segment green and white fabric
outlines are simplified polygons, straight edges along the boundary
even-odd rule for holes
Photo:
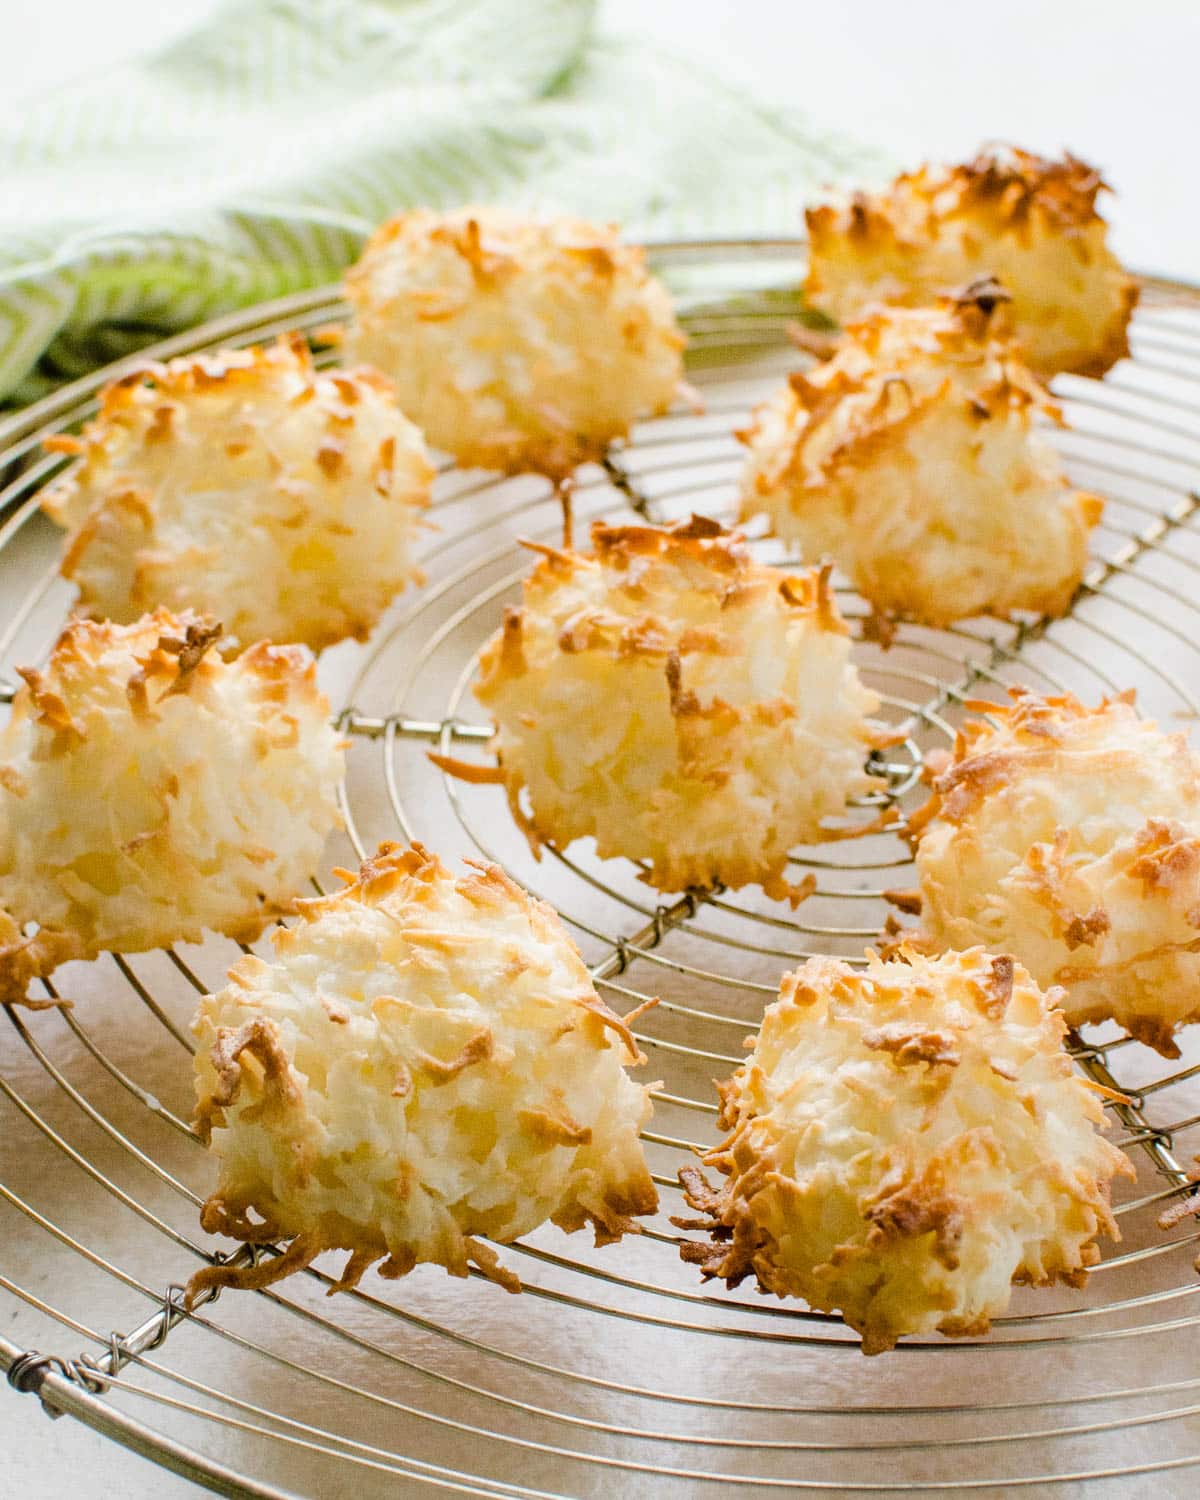
[[[0,115],[0,398],[18,400],[163,335],[235,307],[334,280],[376,223],[405,206],[495,200],[620,220],[633,235],[792,232],[804,198],[822,183],[878,167],[876,155],[814,129],[798,114],[765,106],[681,58],[594,33],[594,0],[234,0],[203,27],[163,51]]]

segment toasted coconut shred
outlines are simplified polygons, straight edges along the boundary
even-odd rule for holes
[[[317,868],[326,836],[337,824],[336,794],[344,758],[306,648],[262,643],[227,663],[212,648],[222,630],[212,619],[161,610],[129,626],[78,621],[64,630],[42,670],[25,669],[9,722],[0,733],[0,1001],[22,1001],[29,983],[68,959],[91,958],[103,951],[134,952],[200,938],[205,928],[253,942],[267,923],[285,912]]]
[[[1058,615],[1069,607],[1087,562],[1089,534],[1104,508],[1100,498],[1070,486],[1054,448],[1034,429],[1037,418],[1061,421],[1059,409],[1007,340],[992,334],[995,312],[1006,305],[1006,294],[993,282],[978,282],[929,309],[881,308],[850,324],[832,360],[793,378],[755,412],[749,429],[739,435],[750,450],[742,482],[742,518],[766,514],[776,535],[798,544],[807,558],[833,557],[877,612],[941,626],[985,611],[1003,615],[1015,609]]]
[[[646,271],[642,249],[622,244],[615,229],[568,217],[535,222],[496,208],[466,208],[447,213],[422,210],[403,214],[379,229],[345,282],[354,315],[346,339],[347,356],[375,364],[394,380],[402,408],[421,426],[430,442],[468,465],[511,472],[534,470],[562,480],[584,461],[598,459],[609,441],[626,435],[633,421],[667,411],[680,390],[683,343],[667,290]]]
[[[1127,327],[1139,294],[1136,281],[1126,274],[1106,244],[1107,226],[1096,210],[1097,194],[1106,187],[1097,171],[1070,155],[1050,161],[1012,147],[996,147],[959,166],[927,166],[900,176],[879,194],[860,192],[806,211],[811,258],[805,293],[813,304],[845,323],[875,301],[917,306],[981,276],[996,276],[1013,296],[1007,317],[1030,365],[1046,380],[1060,371],[1099,377],[1128,352]]]
[[[1082,1285],[1099,1257],[1096,1235],[1120,1236],[1108,1206],[1111,1178],[1134,1173],[1125,1156],[1098,1133],[1103,1111],[1095,1089],[1074,1071],[1062,1044],[1066,1022],[1021,967],[978,948],[932,960],[903,949],[901,959],[885,963],[873,954],[865,972],[830,958],[813,959],[783,979],[778,1002],[768,1008],[748,1060],[721,1089],[721,1125],[729,1137],[703,1159],[723,1177],[715,1189],[696,1167],[680,1171],[688,1203],[703,1217],[680,1227],[708,1229],[710,1240],[686,1243],[682,1256],[732,1286],[753,1275],[764,1292],[805,1298],[817,1310],[836,1311],[861,1335],[864,1354],[880,1353],[908,1334],[982,1335],[1009,1304],[1012,1283]]]
[[[277,935],[275,961],[246,958],[231,971],[229,988],[202,1001],[195,1024],[198,1124],[220,1163],[220,1185],[202,1208],[203,1228],[252,1243],[286,1240],[287,1252],[254,1268],[211,1267],[193,1277],[189,1295],[218,1285],[261,1286],[301,1267],[325,1250],[350,1252],[339,1287],[352,1287],[370,1265],[394,1278],[427,1261],[463,1277],[472,1265],[513,1292],[520,1284],[485,1241],[510,1242],[548,1220],[568,1232],[592,1223],[599,1244],[619,1239],[658,1204],[637,1132],[651,1116],[649,1089],[632,1081],[625,1068],[643,1060],[624,1022],[604,1005],[555,912],[528,896],[496,867],[479,865],[457,879],[420,846],[385,844],[338,895],[300,904],[301,924]]]
[[[515,815],[535,848],[594,836],[600,857],[621,856],[647,862],[646,880],[661,890],[759,883],[770,895],[799,901],[812,886],[785,880],[789,848],[838,834],[823,821],[844,813],[847,798],[879,784],[864,771],[865,752],[883,736],[868,717],[880,700],[860,682],[849,656],[849,639],[824,572],[796,575],[753,563],[741,540],[701,517],[671,529],[594,525],[592,554],[546,550],[524,587],[524,599],[483,653],[476,696],[495,716],[499,767]]]
[[[397,593],[420,576],[411,556],[420,511],[427,506],[434,472],[418,430],[402,415],[387,379],[368,368],[318,373],[304,340],[298,337],[264,348],[225,351],[141,367],[103,391],[99,415],[75,444],[81,461],[47,489],[44,509],[68,531],[62,572],[78,585],[81,613],[128,623],[154,607],[205,609],[221,618],[233,643],[301,641],[316,650],[348,637],[364,639]]]
[[[1110,1019],[1167,1057],[1178,1056],[1175,1030],[1200,1018],[1200,766],[1183,733],[1168,735],[1136,715],[1130,693],[1089,708],[1070,696],[1047,697],[1014,690],[1010,705],[980,704],[996,722],[968,721],[959,734],[951,763],[934,779],[932,798],[914,819],[922,923],[913,940],[929,950],[984,944],[1013,953],[1043,986],[1062,986],[1062,1007],[1071,1024]]]

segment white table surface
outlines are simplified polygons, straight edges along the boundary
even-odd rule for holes
[[[1137,6],[1105,0],[1011,0],[1002,8],[947,0],[865,0],[822,8],[787,0],[609,0],[600,8],[612,24],[660,38],[718,64],[730,79],[807,109],[816,121],[886,143],[903,158],[960,157],[986,139],[1009,139],[1047,152],[1065,147],[1100,165],[1119,194],[1108,209],[1117,250],[1130,265],[1179,277],[1200,277],[1200,206],[1189,151],[1200,136],[1195,63],[1200,53],[1200,6],[1193,0],[1145,0]],[[30,94],[176,36],[215,7],[211,0],[109,0],[7,0],[0,8],[0,46],[6,61],[1,89]],[[44,1422],[32,1404],[0,1393],[0,1495],[28,1500],[59,1500],[69,1494],[141,1500],[173,1500],[201,1491],[152,1467],[70,1421]],[[1188,1492],[1166,1480],[1154,1487],[1161,1500]]]

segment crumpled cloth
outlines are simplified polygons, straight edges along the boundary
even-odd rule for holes
[[[235,308],[335,280],[376,224],[404,207],[495,201],[620,221],[632,237],[795,233],[804,200],[824,183],[877,173],[877,154],[812,126],[798,113],[768,106],[683,57],[595,33],[593,0],[237,0],[188,36],[156,53],[0,115],[0,399],[20,402],[165,335]]]

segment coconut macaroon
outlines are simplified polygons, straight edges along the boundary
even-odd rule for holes
[[[1060,371],[1099,377],[1128,352],[1127,327],[1138,296],[1137,282],[1125,272],[1106,244],[1107,226],[1096,210],[1097,194],[1106,187],[1097,171],[1069,155],[1053,161],[1010,147],[996,147],[959,166],[926,166],[900,177],[878,194],[860,192],[806,211],[811,256],[805,290],[810,302],[844,324],[875,301],[921,306],[940,294],[986,274],[998,277],[1012,293],[1011,323],[1031,366],[1046,380]]]
[[[48,446],[79,454],[81,460],[46,491],[45,510],[69,531],[62,570],[78,586],[81,613],[128,623],[152,607],[195,608],[219,616],[234,643],[301,641],[316,651],[347,637],[363,639],[398,592],[420,575],[412,559],[419,513],[428,503],[433,471],[419,433],[400,411],[389,383],[372,369],[319,373],[302,338],[262,348],[231,350],[140,367],[103,391],[99,414],[79,438],[54,437]]]
[[[1070,486],[1054,448],[1034,429],[1037,417],[1061,421],[1059,409],[1007,342],[992,335],[989,324],[1008,296],[995,282],[981,281],[927,309],[881,308],[850,324],[834,358],[799,374],[756,411],[749,429],[739,435],[750,450],[742,482],[742,518],[765,513],[775,534],[798,544],[806,558],[832,557],[880,615],[899,614],[936,626],[985,612],[1004,615],[1016,609],[1056,615],[1068,608],[1086,566],[1089,534],[1104,508],[1101,499]]]
[[[779,1001],[768,1009],[748,1060],[721,1089],[720,1124],[729,1137],[704,1158],[725,1178],[715,1191],[695,1167],[680,1171],[688,1203],[706,1217],[679,1225],[709,1230],[712,1241],[686,1243],[682,1256],[732,1286],[752,1274],[764,1292],[805,1298],[818,1311],[839,1311],[870,1354],[886,1351],[907,1334],[983,1335],[1008,1305],[1013,1283],[1082,1285],[1099,1257],[1097,1234],[1119,1235],[1108,1204],[1114,1174],[1134,1175],[1126,1157],[1097,1132],[1103,1113],[1097,1087],[1077,1075],[1061,1045],[1066,1025],[1048,996],[1011,960],[976,949],[930,961],[910,952],[886,964],[873,955],[865,972],[834,959],[814,959],[783,979]]]
[[[789,848],[824,837],[823,819],[842,813],[848,799],[877,785],[863,767],[868,748],[883,742],[881,727],[867,719],[880,700],[860,682],[850,658],[848,635],[823,572],[797,575],[754,563],[740,539],[702,517],[670,529],[592,526],[592,555],[537,547],[544,556],[525,583],[523,607],[507,610],[503,628],[483,652],[476,695],[496,719],[497,779],[536,852],[541,841],[563,849],[576,839],[593,836],[601,857],[622,856],[647,863],[644,879],[661,890],[759,883],[769,895],[797,900],[811,888],[784,880]],[[436,758],[445,768],[481,779],[479,770]]]
[[[537,471],[562,481],[582,462],[600,458],[608,442],[626,435],[634,421],[667,411],[680,389],[682,338],[667,290],[646,271],[642,249],[622,244],[615,228],[566,217],[535,221],[495,208],[466,208],[446,213],[422,210],[402,214],[379,229],[345,282],[354,315],[345,341],[348,355],[375,364],[394,380],[402,408],[420,424],[430,442],[468,465],[508,472]]]
[[[32,979],[46,976],[61,962],[198,940],[205,928],[252,942],[268,922],[286,912],[317,868],[326,837],[338,822],[335,794],[342,772],[342,749],[316,685],[313,659],[304,647],[258,644],[227,664],[211,648],[222,632],[213,620],[160,611],[128,626],[77,621],[65,629],[42,670],[24,669],[10,720],[0,733],[0,1001],[20,1001]]]
[[[1200,763],[1182,733],[1168,735],[1136,716],[1130,693],[1088,708],[1071,696],[1045,698],[1015,689],[1011,705],[973,704],[995,722],[968,721],[958,734],[951,762],[933,782],[933,797],[909,822],[917,843],[922,948],[936,950],[980,944],[1016,955],[1040,984],[1064,987],[1063,1010],[1071,1024],[1110,1019],[1167,1057],[1179,1055],[1173,1034],[1180,1025],[1200,1019]]]
[[[198,1125],[220,1162],[220,1184],[201,1211],[204,1229],[250,1242],[291,1241],[283,1256],[251,1268],[206,1268],[191,1280],[190,1295],[214,1285],[262,1286],[307,1264],[323,1250],[350,1252],[339,1287],[352,1287],[372,1263],[384,1277],[400,1277],[424,1261],[465,1277],[470,1263],[513,1292],[520,1284],[483,1239],[507,1243],[549,1221],[569,1232],[593,1224],[598,1244],[617,1240],[658,1203],[637,1132],[652,1114],[648,1088],[630,1079],[625,1067],[643,1060],[625,1023],[605,1006],[554,911],[529,897],[495,866],[478,865],[457,879],[420,846],[384,844],[343,892],[300,904],[301,924],[277,934],[275,962],[247,957],[231,971],[229,988],[202,1001],[195,1024]]]

